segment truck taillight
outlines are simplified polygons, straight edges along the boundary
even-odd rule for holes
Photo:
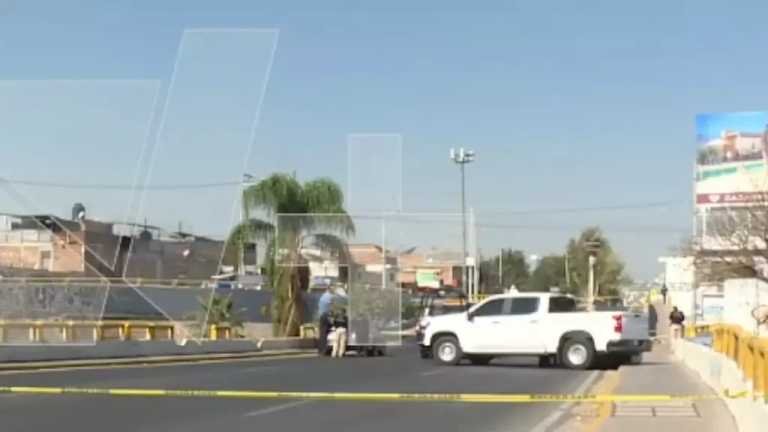
[[[614,332],[621,334],[623,330],[623,315],[619,314],[620,315],[614,315],[611,317],[615,320]]]

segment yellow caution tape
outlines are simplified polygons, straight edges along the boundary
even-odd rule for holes
[[[404,402],[448,402],[471,403],[535,403],[558,402],[636,402],[717,399],[718,395],[680,395],[658,394],[463,394],[441,393],[371,393],[349,392],[289,392],[267,391],[215,390],[176,390],[119,388],[115,389],[62,387],[16,387],[0,387],[0,393],[36,395],[93,395],[139,397],[215,398],[250,399],[287,399],[341,401],[381,401]],[[731,393],[726,391],[725,396],[731,398],[748,397],[747,392]]]

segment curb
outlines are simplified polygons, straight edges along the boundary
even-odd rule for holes
[[[0,363],[0,372],[9,371],[41,370],[88,367],[103,367],[136,365],[190,363],[217,361],[238,360],[279,357],[296,357],[316,354],[316,350],[293,350],[255,351],[249,352],[231,353],[195,354],[186,355],[139,357],[102,359],[92,359],[32,362]]]

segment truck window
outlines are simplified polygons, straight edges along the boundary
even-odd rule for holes
[[[539,299],[535,297],[523,297],[512,299],[511,306],[508,315],[522,315],[531,314],[535,313],[538,309]]]
[[[549,305],[549,312],[553,313],[572,312],[576,310],[577,306],[575,299],[567,297],[551,297]]]
[[[481,306],[472,313],[473,316],[488,316],[501,315],[502,313],[504,303],[504,299],[496,299],[487,302]]]

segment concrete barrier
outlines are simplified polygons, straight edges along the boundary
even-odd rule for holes
[[[313,349],[317,348],[317,339],[309,338],[287,337],[289,338],[279,338],[263,339],[259,341],[257,345],[259,349],[264,351],[273,350],[304,349]]]
[[[220,341],[205,341],[201,343],[189,342],[184,345],[179,345],[172,341],[105,341],[90,345],[75,346],[71,345],[8,346],[0,346],[0,363],[19,362],[30,362],[96,359],[194,355],[221,353],[242,353],[259,351],[259,344],[249,340],[222,340]]]
[[[747,397],[732,398],[723,397],[724,401],[733,415],[741,432],[752,432],[765,431],[768,423],[768,404],[765,403],[764,396],[753,391],[753,383],[747,380],[736,362],[706,346],[684,340],[676,340],[674,344],[674,350],[677,357],[688,367],[698,373],[704,382],[720,395],[725,395],[726,390],[731,395],[746,391]]]

